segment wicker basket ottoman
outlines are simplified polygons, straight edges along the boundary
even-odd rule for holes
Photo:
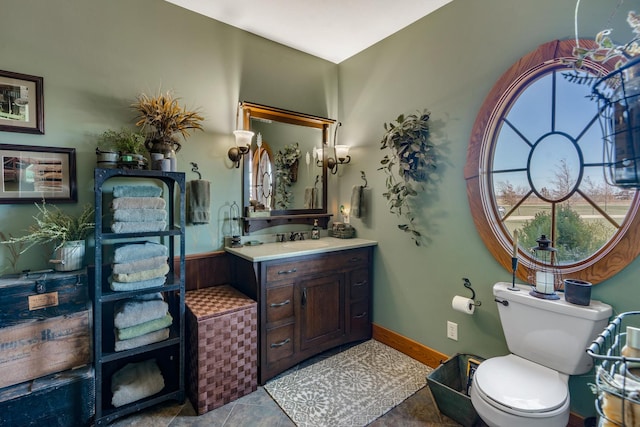
[[[203,414],[257,390],[257,303],[230,286],[224,285],[186,292],[186,311],[188,336],[187,349],[187,392],[192,403],[198,414]]]

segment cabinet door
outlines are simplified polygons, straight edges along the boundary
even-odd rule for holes
[[[317,347],[343,336],[345,332],[344,291],[344,274],[334,274],[300,281],[298,285],[300,304],[300,349],[303,351],[310,348]]]

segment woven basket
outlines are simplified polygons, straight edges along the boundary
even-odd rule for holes
[[[355,228],[350,227],[352,228],[348,228],[333,230],[329,230],[329,235],[333,237],[344,239],[352,238],[355,237]]]

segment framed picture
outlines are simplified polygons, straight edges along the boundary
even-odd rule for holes
[[[2,162],[2,178],[0,192],[0,204],[29,203],[40,202],[44,199],[48,202],[77,202],[76,155],[74,148],[39,147],[4,144],[0,144],[0,158]]]
[[[43,81],[42,77],[33,76],[0,70],[0,131],[41,134],[44,134],[44,124]]]

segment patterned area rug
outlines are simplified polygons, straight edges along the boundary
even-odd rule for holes
[[[365,426],[397,405],[426,385],[426,377],[433,369],[375,340],[370,340],[307,367],[270,381],[264,387],[267,391],[298,427],[316,427]]]

